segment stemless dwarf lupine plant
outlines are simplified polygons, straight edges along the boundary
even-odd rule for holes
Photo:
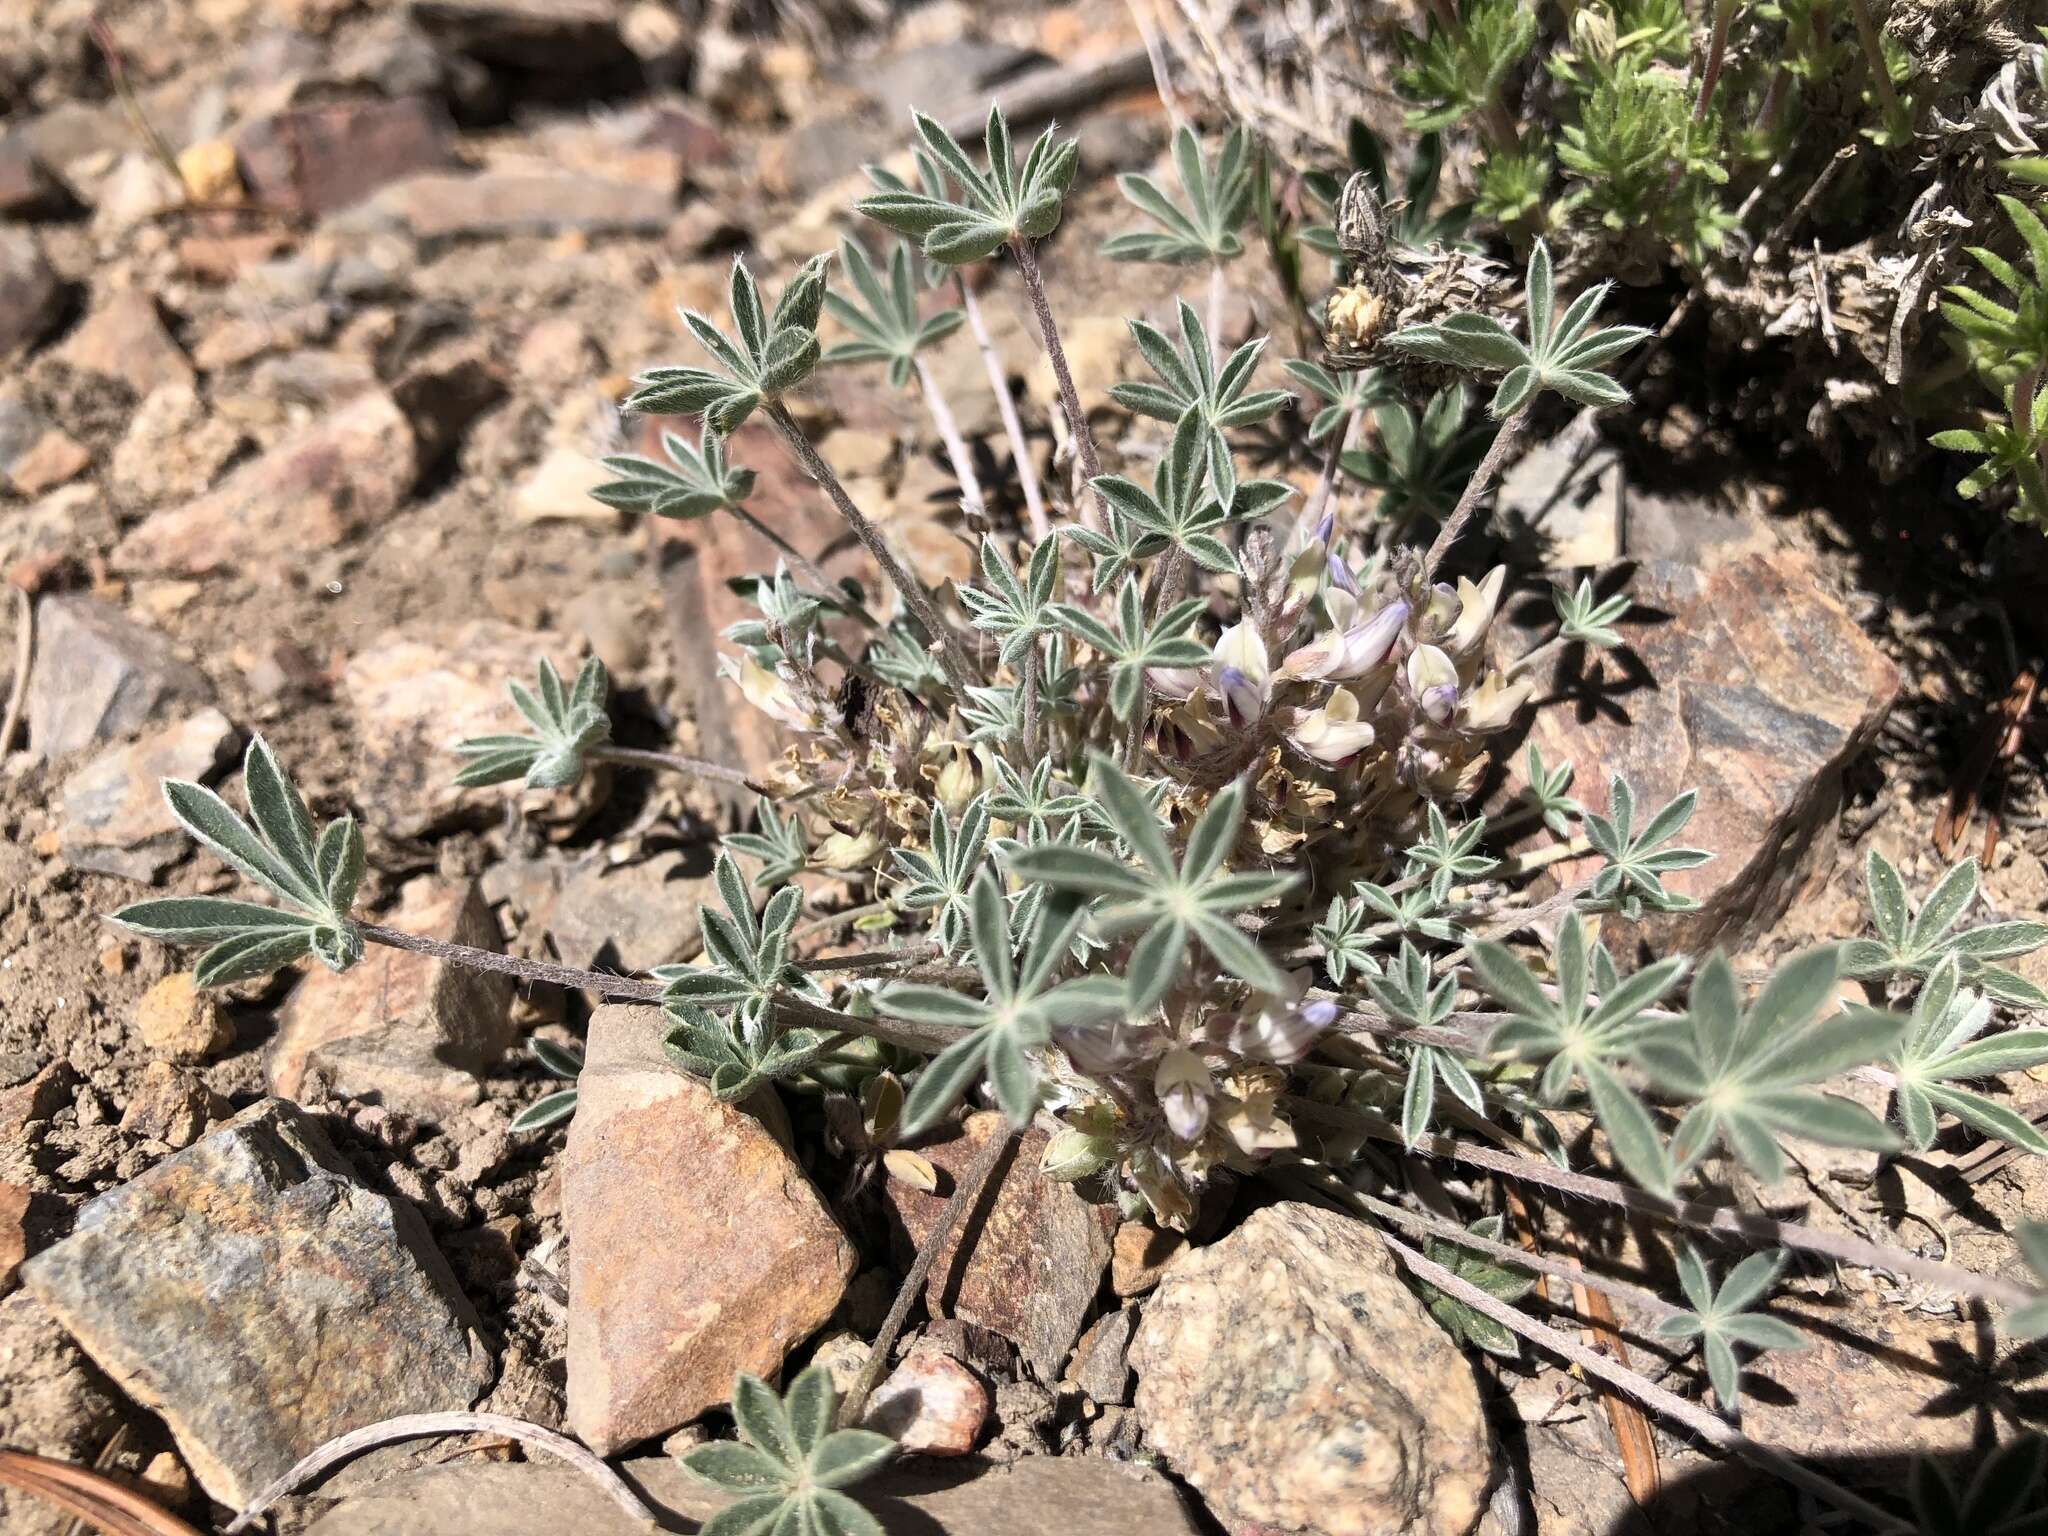
[[[758,411],[871,552],[880,585],[825,581],[799,551],[743,586],[760,613],[727,631],[737,701],[776,722],[786,750],[755,772],[611,745],[602,667],[513,693],[533,732],[464,744],[466,781],[569,785],[593,762],[688,772],[759,791],[753,826],[723,838],[698,953],[629,979],[437,946],[437,954],[663,1005],[672,1059],[724,1099],[780,1088],[849,1100],[867,1157],[985,1100],[1013,1125],[1049,1124],[1043,1170],[1131,1213],[1183,1228],[1219,1180],[1327,1172],[1321,1193],[1436,1240],[1438,1317],[1485,1350],[1550,1335],[1514,1310],[1520,1249],[1432,1211],[1366,1196],[1351,1177],[1370,1138],[1696,1225],[1714,1223],[1672,1198],[1741,1167],[1775,1178],[1788,1135],[1889,1151],[1947,1136],[1993,1135],[2032,1150],[2043,1138],[1999,1106],[1986,1080],[2044,1059],[2044,1031],[2007,1026],[2048,999],[2004,963],[2048,943],[2040,923],[1969,924],[1977,870],[1963,865],[1913,910],[1895,870],[1872,858],[1874,937],[1790,957],[1753,996],[1719,953],[1630,962],[1659,919],[1694,909],[1684,878],[1708,856],[1681,843],[1695,797],[1644,808],[1616,775],[1597,814],[1572,799],[1573,765],[1495,757],[1555,647],[1620,644],[1626,598],[1559,589],[1556,633],[1510,658],[1495,627],[1506,570],[1439,578],[1512,435],[1503,427],[1478,466],[1447,450],[1463,412],[1422,405],[1429,472],[1381,441],[1412,514],[1379,524],[1340,461],[1350,417],[1400,392],[1398,368],[1354,392],[1325,371],[1296,372],[1340,416],[1318,421],[1325,471],[1312,518],[1287,483],[1240,473],[1241,434],[1282,406],[1259,384],[1262,338],[1215,360],[1212,331],[1182,305],[1175,338],[1133,326],[1148,378],[1112,394],[1140,421],[1125,462],[1106,474],[1064,366],[1034,247],[1058,225],[1076,154],[1050,130],[1017,166],[1000,112],[990,115],[986,169],[923,116],[920,185],[888,184],[859,210],[921,243],[880,268],[855,244],[841,248],[857,298],[829,305],[830,261],[806,262],[771,311],[743,262],[733,268],[730,336],[699,315],[684,323],[710,361],[649,369],[627,403],[636,412],[700,416],[704,436],[670,435],[667,464],[621,459],[606,498],[663,516],[736,514],[750,491],[723,434]],[[926,312],[921,260],[975,262],[1009,251],[1054,358],[1080,485],[1050,497],[1042,536],[961,491],[979,549],[969,578],[945,583],[905,566],[783,403],[822,354],[821,316],[849,330],[838,359],[886,362],[904,382],[932,348],[966,341]],[[244,769],[254,829],[208,791],[166,786],[179,821],[284,907],[203,898],[140,903],[117,919],[167,942],[210,942],[203,978],[234,981],[311,954],[342,968],[369,942],[415,942],[351,913],[365,852],[345,818],[321,833],[260,741]],[[1540,391],[1599,406],[1627,398],[1603,370],[1642,333],[1595,325],[1601,288],[1561,303],[1540,242],[1530,260],[1520,323],[1452,316],[1402,340],[1455,372],[1502,374],[1493,414],[1527,420]],[[698,1471],[753,1492],[720,1530],[868,1529],[837,1490],[881,1451],[828,1433],[832,1412],[810,1372],[783,1402],[744,1380],[735,1403],[746,1444],[691,1452]],[[1777,1260],[1739,1262],[1717,1289],[1689,1255],[1672,1337],[1699,1340],[1721,1402],[1733,1409],[1735,1348],[1787,1348],[1783,1327],[1755,1310],[1780,1274]],[[2048,1307],[2023,1286],[1779,1222],[1773,1242],[1858,1263],[1880,1262],[2006,1306],[2014,1329],[2048,1333]],[[1555,1111],[1590,1114],[1627,1186],[1571,1168]],[[1853,1067],[1885,1072],[1905,1135],[1824,1085]],[[1885,984],[1887,1007],[1845,1007],[1845,977]],[[1537,901],[1523,879],[1565,858],[1572,879]],[[1399,536],[1422,512],[1443,523],[1427,556]],[[1484,95],[1491,72],[1460,65],[1445,90]],[[820,955],[847,924],[865,938],[857,954]],[[1505,775],[1499,813],[1479,815],[1474,798]]]

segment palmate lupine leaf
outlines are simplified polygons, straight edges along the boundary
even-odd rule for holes
[[[601,461],[618,479],[594,487],[590,493],[597,501],[621,510],[687,520],[740,506],[750,496],[756,477],[752,470],[731,466],[718,435],[705,428],[694,446],[676,432],[663,432],[660,437],[667,463],[635,455],[611,456]]]
[[[1184,301],[1177,301],[1179,345],[1144,320],[1129,321],[1132,335],[1158,382],[1125,382],[1110,386],[1111,399],[1134,413],[1178,424],[1191,412],[1200,423],[1200,453],[1208,484],[1231,517],[1251,517],[1271,508],[1284,494],[1279,482],[1250,481],[1242,499],[1226,432],[1263,421],[1293,401],[1289,391],[1278,389],[1252,391],[1249,387],[1267,338],[1249,339],[1218,366],[1213,360],[1211,340],[1199,315]]]
[[[1492,437],[1483,423],[1467,425],[1469,394],[1461,381],[1437,392],[1419,415],[1398,399],[1381,405],[1373,413],[1377,444],[1344,453],[1339,463],[1346,473],[1381,492],[1375,515],[1398,528],[1420,516],[1438,521],[1453,509]]]
[[[799,1374],[782,1397],[760,1378],[740,1372],[732,1392],[732,1412],[740,1439],[699,1444],[680,1455],[681,1463],[703,1482],[738,1497],[700,1526],[700,1536],[885,1536],[881,1522],[845,1491],[884,1466],[897,1452],[896,1442],[880,1432],[856,1428],[835,1429],[839,1399],[826,1366],[814,1365]]]
[[[1343,423],[1395,398],[1394,386],[1379,369],[1354,370],[1334,374],[1320,363],[1305,359],[1287,359],[1283,365],[1289,374],[1314,394],[1316,408],[1310,424],[1309,441],[1318,443],[1338,430]]]
[[[1781,964],[1756,1000],[1744,1009],[1732,967],[1718,951],[1706,962],[1693,983],[1683,1026],[1642,1039],[1633,1048],[1633,1059],[1657,1084],[1691,1104],[1672,1139],[1671,1152],[1681,1173],[1707,1154],[1717,1141],[1766,1181],[1781,1177],[1786,1164],[1777,1137],[1788,1133],[1827,1144],[1887,1150],[1899,1144],[1897,1135],[1860,1106],[1812,1086],[1835,1073],[1890,1057],[1906,1022],[1895,1013],[1834,1009],[1842,947],[1824,945]]]
[[[1611,284],[1601,284],[1584,292],[1560,314],[1557,310],[1551,257],[1543,240],[1534,242],[1525,282],[1525,302],[1529,340],[1525,343],[1493,316],[1472,312],[1455,314],[1433,324],[1410,327],[1390,336],[1389,345],[1441,362],[1474,371],[1504,371],[1488,411],[1498,420],[1514,413],[1547,389],[1585,407],[1623,405],[1631,396],[1601,370],[1649,336],[1642,327],[1616,326],[1591,330],[1594,317]]]
[[[1240,780],[1217,794],[1189,834],[1180,858],[1175,859],[1165,826],[1146,795],[1114,762],[1098,754],[1091,759],[1090,789],[1140,863],[1135,867],[1096,847],[1050,845],[1022,850],[1011,862],[1019,878],[1085,896],[1110,898],[1111,904],[1095,913],[1096,930],[1106,935],[1137,934],[1124,969],[1128,1008],[1141,1013],[1157,1005],[1187,964],[1191,948],[1199,945],[1223,972],[1271,995],[1285,994],[1286,976],[1234,922],[1235,916],[1279,897],[1300,881],[1294,873],[1224,871],[1245,815],[1246,784]]]
[[[1022,579],[1013,571],[996,540],[985,536],[978,556],[983,583],[958,586],[956,591],[974,627],[997,637],[1001,664],[1016,668],[1039,637],[1053,627],[1050,611],[1060,569],[1057,540],[1045,539],[1032,552]]]
[[[1498,865],[1496,860],[1476,852],[1488,826],[1484,816],[1472,817],[1453,832],[1436,803],[1427,804],[1427,831],[1423,840],[1405,849],[1411,875],[1427,875],[1428,896],[1438,905],[1446,901],[1453,885],[1485,876]]]
[[[1368,922],[1369,910],[1364,900],[1358,897],[1341,895],[1332,898],[1323,921],[1310,929],[1311,941],[1322,950],[1323,962],[1333,984],[1342,987],[1353,974],[1368,977],[1380,974],[1380,963],[1372,951],[1379,936]]]
[[[723,847],[759,860],[762,866],[753,879],[754,885],[766,888],[782,884],[804,869],[809,859],[809,842],[799,812],[793,808],[786,819],[782,818],[771,801],[762,796],[756,803],[756,831],[729,834],[722,839]]]
[[[1255,186],[1249,139],[1242,126],[1231,128],[1212,167],[1193,128],[1183,125],[1173,136],[1172,159],[1186,201],[1176,204],[1151,177],[1137,173],[1120,174],[1116,181],[1125,199],[1160,225],[1158,230],[1118,234],[1103,243],[1102,254],[1112,259],[1185,265],[1207,260],[1220,264],[1241,255],[1245,247],[1239,233],[1250,211]]]
[[[2048,1028],[2015,1029],[1979,1039],[1991,1020],[1991,1000],[1960,988],[1960,960],[1952,953],[1936,966],[1917,997],[1905,1033],[1891,1062],[1896,1079],[1894,1114],[1911,1147],[1924,1153],[1937,1134],[1939,1112],[1946,1111],[1977,1132],[2037,1154],[2048,1155],[2048,1140],[2033,1123],[2007,1106],[1960,1085],[1964,1082],[2048,1063]]]
[[[994,759],[995,787],[990,799],[990,811],[994,817],[1021,830],[1027,842],[1045,842],[1075,819],[1091,812],[1093,802],[1053,776],[1053,763],[1050,757],[1042,757],[1027,776],[1002,757]]]
[[[1087,913],[1083,905],[1073,901],[1043,903],[1030,929],[1021,966],[1014,955],[1014,936],[1008,902],[996,873],[984,865],[970,892],[969,923],[973,956],[984,983],[984,997],[917,983],[895,983],[881,990],[880,1006],[911,1021],[966,1031],[921,1070],[906,1099],[899,1131],[907,1139],[927,1129],[984,1076],[1012,1125],[1023,1126],[1038,1107],[1040,1089],[1035,1053],[1047,1044],[1054,1030],[1085,1027],[1122,1010],[1124,990],[1116,977],[1090,976],[1056,984],[1054,975],[1068,957],[1071,940]]]
[[[867,362],[885,362],[891,386],[901,389],[910,381],[916,355],[954,332],[964,320],[964,311],[946,308],[925,319],[920,316],[910,248],[899,241],[890,259],[887,282],[878,274],[863,245],[851,237],[843,237],[839,247],[839,261],[858,299],[836,292],[827,292],[824,306],[856,339],[827,348],[819,361],[826,365]]]
[[[806,262],[784,289],[772,311],[766,310],[759,288],[743,260],[736,260],[731,273],[728,302],[735,335],[730,337],[698,311],[680,311],[685,326],[717,365],[715,369],[669,366],[653,368],[641,374],[623,404],[625,410],[647,414],[701,415],[712,432],[729,437],[756,409],[799,385],[817,365],[821,353],[815,332],[825,298],[829,254]]]
[[[2015,958],[2048,945],[2048,924],[2020,919],[1972,928],[1958,928],[1977,897],[1980,874],[1978,863],[1969,858],[1949,871],[1913,913],[1897,870],[1873,847],[1865,858],[1866,895],[1877,937],[1853,941],[1845,948],[1844,971],[1850,977],[1867,980],[1904,976],[1928,977],[1943,961],[1953,956],[1959,967],[1958,981],[2002,1002],[2026,1008],[2048,1008],[2048,992],[2016,972],[1993,962]]]
[[[1007,242],[1045,239],[1059,224],[1064,199],[1079,162],[1075,141],[1056,142],[1050,126],[1035,141],[1020,168],[1015,162],[1008,124],[999,107],[991,106],[984,133],[988,168],[979,167],[961,146],[933,117],[913,110],[913,123],[922,148],[959,196],[951,197],[901,186],[884,189],[856,203],[855,210],[920,243],[926,258],[953,267],[987,259]]]
[[[289,904],[285,910],[227,898],[173,897],[134,903],[112,914],[111,920],[141,936],[176,945],[208,944],[194,968],[195,983],[206,988],[268,974],[309,954],[337,973],[361,957],[363,939],[350,911],[366,867],[361,833],[352,817],[340,817],[317,832],[305,804],[262,737],[255,736],[244,755],[243,777],[250,818],[246,820],[210,789],[174,778],[163,782],[164,799],[178,823],[226,864]]]
[[[1569,592],[1563,587],[1552,588],[1552,602],[1559,619],[1560,634],[1568,641],[1610,650],[1622,644],[1622,637],[1615,628],[1629,613],[1631,606],[1626,594],[1616,594],[1604,599],[1597,598],[1591,578],[1583,578],[1577,588]]]
[[[729,852],[721,851],[714,866],[714,879],[725,908],[723,912],[701,903],[698,908],[705,963],[655,966],[651,974],[666,983],[664,1007],[734,1008],[740,1035],[755,1045],[766,1043],[774,998],[781,991],[822,1003],[824,992],[790,960],[791,932],[803,900],[798,887],[786,885],[775,891],[757,916],[738,866]]]
[[[1209,650],[1187,636],[1186,631],[1206,605],[1206,599],[1188,597],[1147,622],[1138,578],[1127,577],[1119,593],[1115,629],[1078,606],[1056,603],[1048,611],[1062,630],[1094,648],[1111,663],[1110,703],[1117,720],[1129,721],[1140,706],[1146,669],[1203,666],[1209,658]]]
[[[485,786],[520,778],[532,788],[557,789],[573,786],[583,776],[586,752],[610,739],[610,723],[607,713],[608,675],[601,661],[594,655],[583,664],[573,685],[566,688],[549,658],[540,658],[537,687],[531,690],[516,681],[507,685],[515,705],[533,728],[533,735],[500,734],[464,740],[455,746],[455,753],[468,760],[452,782],[461,787]]]
[[[1573,911],[1560,927],[1554,957],[1557,984],[1553,994],[1507,947],[1483,940],[1472,945],[1472,966],[1479,985],[1510,1011],[1510,1018],[1491,1036],[1491,1047],[1543,1065],[1537,1093],[1549,1103],[1560,1102],[1576,1079],[1584,1088],[1618,1161],[1635,1181],[1656,1193],[1669,1195],[1674,1184],[1671,1163],[1649,1112],[1615,1069],[1649,1040],[1674,1028],[1673,1022],[1649,1017],[1649,1011],[1676,986],[1688,966],[1684,957],[1671,957],[1620,978],[1605,945],[1588,945],[1581,917]]]
[[[1559,838],[1570,839],[1573,825],[1583,819],[1584,809],[1568,794],[1575,777],[1575,766],[1568,761],[1551,770],[1546,765],[1537,747],[1533,743],[1528,747],[1525,759],[1526,784],[1517,798],[1536,811],[1545,826]]]
[[[1157,547],[1181,549],[1204,569],[1217,574],[1236,574],[1235,555],[1217,533],[1231,517],[1261,515],[1286,499],[1293,489],[1281,481],[1250,481],[1237,484],[1229,509],[1213,495],[1203,479],[1202,460],[1206,443],[1221,441],[1204,426],[1194,407],[1181,414],[1168,451],[1159,464],[1150,491],[1124,476],[1100,475],[1090,483],[1124,523],[1156,541]]]
[[[1702,1258],[1690,1244],[1680,1243],[1677,1255],[1679,1280],[1692,1309],[1660,1319],[1653,1331],[1666,1338],[1699,1341],[1711,1385],[1724,1413],[1733,1416],[1738,1406],[1740,1369],[1737,1346],[1757,1350],[1801,1350],[1811,1343],[1787,1321],[1751,1310],[1767,1295],[1783,1268],[1787,1256],[1782,1252],[1750,1254],[1729,1273],[1717,1289]]]
[[[1444,1239],[1429,1239],[1424,1256],[1497,1300],[1513,1304],[1534,1288],[1534,1277],[1502,1266],[1485,1254]],[[1501,1323],[1461,1301],[1421,1281],[1428,1311],[1460,1343],[1471,1345],[1506,1359],[1520,1358],[1519,1339]],[[1476,1221],[1467,1230],[1477,1237],[1495,1243],[1504,1242],[1505,1222],[1501,1216],[1489,1216]]]
[[[1136,571],[1140,563],[1156,556],[1167,547],[1167,540],[1126,517],[1111,506],[1105,506],[1102,530],[1090,529],[1078,523],[1064,524],[1058,532],[1088,552],[1092,559],[1092,589],[1097,594],[1105,593]]]
[[[670,1026],[662,1040],[667,1055],[683,1070],[707,1083],[715,1097],[728,1102],[744,1099],[767,1082],[796,1073],[814,1058],[827,1036],[815,1030],[797,1029],[751,1035],[732,1031],[705,1008],[692,1003],[670,1002],[663,1007]]]
[[[969,941],[970,892],[982,863],[990,824],[990,796],[984,794],[975,798],[963,811],[956,828],[942,806],[934,805],[930,821],[930,851],[891,849],[891,856],[908,881],[896,899],[907,909],[930,912],[933,935],[947,955],[957,955]]]
[[[1408,1028],[1440,1027],[1452,1012],[1458,979],[1450,974],[1433,983],[1429,961],[1412,943],[1403,939],[1398,958],[1377,975],[1366,977],[1367,992],[1388,1018]],[[1469,1070],[1452,1051],[1429,1045],[1406,1046],[1408,1068],[1403,1089],[1401,1127],[1405,1144],[1412,1149],[1429,1127],[1434,1114],[1437,1087],[1439,1083],[1475,1113],[1484,1113],[1484,1095]]]
[[[1645,912],[1685,912],[1698,907],[1696,900],[1671,891],[1663,883],[1664,875],[1701,866],[1713,856],[1704,850],[1661,846],[1681,832],[1696,808],[1697,793],[1689,790],[1671,800],[1637,832],[1633,791],[1625,779],[1617,775],[1611,780],[1607,815],[1583,814],[1585,836],[1606,862],[1592,881],[1581,904],[1587,910],[1613,910],[1634,921]]]

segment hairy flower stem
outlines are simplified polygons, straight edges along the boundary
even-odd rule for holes
[[[1716,0],[1712,27],[1707,53],[1701,70],[1693,117],[1695,123],[1705,121],[1724,64],[1729,33],[1734,14],[1739,7],[1739,0]]]
[[[916,358],[914,365],[927,408],[941,439],[962,493],[963,509],[974,522],[985,522],[987,518],[986,498],[974,469],[971,452],[959,429],[957,422],[944,395],[923,359]]]
[[[1332,495],[1340,475],[1341,461],[1358,415],[1357,411],[1348,411],[1331,436],[1329,449],[1315,485],[1303,513],[1303,525],[1312,530],[1317,526]]]
[[[1421,570],[1421,581],[1428,584],[1445,557],[1461,536],[1504,466],[1528,419],[1530,407],[1526,404],[1509,415],[1501,424],[1493,441],[1425,555]]]
[[[705,760],[676,754],[611,745],[587,748],[584,755],[590,760],[616,763],[654,770],[667,770],[690,776],[743,787],[765,796],[768,792],[741,770]]]
[[[1040,755],[1040,675],[1041,660],[1035,640],[1024,652],[1021,685],[1021,743],[1026,764],[1034,767]]]
[[[1016,1138],[1016,1131],[1007,1125],[990,1136],[967,1170],[962,1174],[919,1248],[856,1380],[840,1404],[840,1427],[856,1425],[867,1399],[886,1368],[889,1355],[915,1301],[922,1292],[939,1253],[968,1210],[978,1201],[981,1191]]]
[[[1002,360],[997,351],[972,288],[958,270],[953,276],[970,331],[976,340],[1010,446],[1025,501],[1034,544],[1052,536],[1052,531],[1030,444],[1026,437]]]
[[[1098,452],[1077,392],[1044,286],[1033,241],[1018,237],[1011,245],[1054,373],[1070,432],[1085,477],[1091,482],[1102,475]]]
[[[1411,1149],[1434,1157],[1444,1157],[1555,1191],[1608,1204],[1672,1224],[1810,1252],[1853,1265],[1897,1273],[1957,1293],[2016,1307],[2037,1299],[2029,1288],[1922,1257],[1907,1250],[1696,1200],[1666,1200],[1647,1191],[1595,1176],[1557,1168],[1545,1159],[1514,1156],[1425,1131]],[[1289,1097],[1288,1109],[1302,1120],[1361,1131],[1373,1138],[1406,1145],[1401,1130],[1379,1114]]]
[[[1211,265],[1207,288],[1205,323],[1209,340],[1212,366],[1220,367],[1226,351],[1222,335],[1223,309],[1226,297],[1226,279],[1224,265],[1219,261]]]
[[[1911,1532],[1911,1524],[1877,1507],[1818,1472],[1772,1448],[1754,1442],[1717,1415],[1668,1391],[1603,1353],[1531,1319],[1430,1260],[1393,1236],[1381,1233],[1381,1241],[1412,1275],[1562,1360],[1603,1381],[1723,1451],[1750,1461],[1881,1532]]]
[[[936,646],[938,662],[957,698],[965,699],[974,673],[955,633],[936,608],[921,582],[902,565],[881,534],[852,501],[841,482],[779,401],[771,401],[763,408],[768,419],[805,472],[818,483],[902,597],[908,608]]]
[[[784,536],[751,513],[742,505],[733,505],[728,510],[738,519],[766,539],[787,557],[793,570],[816,590],[835,594],[839,589],[813,560],[798,550]]]

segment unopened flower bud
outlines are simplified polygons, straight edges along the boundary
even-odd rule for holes
[[[1170,1128],[1178,1139],[1191,1142],[1201,1137],[1208,1123],[1212,1083],[1208,1065],[1198,1054],[1185,1048],[1174,1048],[1161,1058],[1155,1071],[1154,1088]]]
[[[1070,1127],[1052,1134],[1041,1158],[1041,1171],[1046,1177],[1062,1182],[1074,1182],[1093,1176],[1115,1159],[1115,1145],[1108,1138]]]

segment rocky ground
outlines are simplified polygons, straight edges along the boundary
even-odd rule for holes
[[[1128,67],[1138,38],[1123,7],[919,7],[830,49],[681,19],[656,0],[144,0],[102,8],[127,99],[77,4],[56,0],[0,21],[0,499],[0,572],[34,603],[25,741],[0,776],[0,1442],[112,1471],[203,1526],[333,1434],[398,1413],[474,1407],[573,1432],[686,1519],[710,1508],[660,1450],[694,1442],[741,1370],[818,1358],[855,1375],[916,1243],[991,1126],[972,1120],[924,1148],[940,1193],[892,1177],[813,1104],[722,1106],[662,1058],[650,1014],[379,949],[358,968],[196,994],[178,956],[101,921],[140,891],[226,891],[232,880],[176,834],[154,787],[165,774],[227,784],[250,733],[268,737],[322,815],[353,810],[372,848],[363,908],[409,930],[579,965],[640,969],[690,952],[713,836],[737,810],[713,792],[624,776],[555,798],[452,789],[454,739],[510,726],[504,681],[594,650],[616,678],[622,740],[758,762],[774,739],[714,681],[715,633],[741,611],[724,582],[771,559],[737,524],[634,525],[586,495],[623,433],[611,404],[637,366],[686,358],[673,307],[716,308],[735,251],[773,272],[835,240],[861,164],[899,145],[905,104],[975,114],[990,92],[1108,59],[1110,85],[1064,111],[1082,144],[1081,190],[1045,264],[1086,399],[1131,366],[1123,320],[1171,303],[1159,269],[1106,264],[1094,248],[1122,220],[1111,174],[1158,158],[1168,119]],[[1124,1222],[1039,1177],[1031,1137],[1004,1165],[963,1262],[945,1259],[870,1411],[914,1452],[877,1508],[892,1530],[1592,1532],[1765,1527],[1794,1517],[1789,1493],[1735,1477],[1659,1431],[1648,1454],[1583,1382],[1526,1364],[1468,1366],[1372,1244],[1320,1209],[1245,1188],[1205,1210],[1190,1239]],[[1929,828],[2035,637],[1992,596],[1942,586],[1941,539],[1842,480],[1803,480],[1701,418],[1671,367],[1579,483],[1539,450],[1504,490],[1509,528],[1531,568],[1631,565],[1641,615],[1620,658],[1564,668],[1531,729],[1596,810],[1616,769],[1653,800],[1698,785],[1702,912],[1658,939],[1737,946],[1748,964],[1861,927],[1859,859],[1875,845],[1921,890],[1943,866]],[[1760,1366],[1747,1432],[1890,1487],[1906,1447],[1961,1452],[1996,1426],[2041,1423],[2034,1355],[2002,1355],[1954,1300],[1851,1270],[1801,1277],[1789,1305],[1825,1322],[1821,1347]],[[576,1476],[480,1435],[365,1458],[282,1515],[322,1533],[608,1530],[618,1514]],[[2005,1271],[2017,1220],[2048,1217],[2048,1173],[2024,1159],[1887,1164],[1817,1148],[1785,1187],[1735,1192],[1773,1210]],[[802,405],[831,462],[928,570],[967,569],[950,477],[916,400],[843,370],[821,374]],[[1986,881],[1992,915],[2038,914],[2048,902],[2048,844],[2021,773]],[[753,507],[810,549],[841,535],[828,507],[769,443],[743,432],[733,454],[762,475]],[[1014,285],[984,273],[983,303],[1049,466],[1051,385]],[[512,1115],[554,1086],[522,1047],[529,1035],[588,1049],[573,1128],[515,1135]],[[1000,495],[1007,452],[972,346],[943,349],[939,378]],[[1291,334],[1251,256],[1234,272],[1227,328]],[[61,1533],[69,1517],[0,1492],[0,1529]],[[1313,478],[1299,420],[1275,437],[1273,470]],[[1152,429],[1103,414],[1112,451]]]

